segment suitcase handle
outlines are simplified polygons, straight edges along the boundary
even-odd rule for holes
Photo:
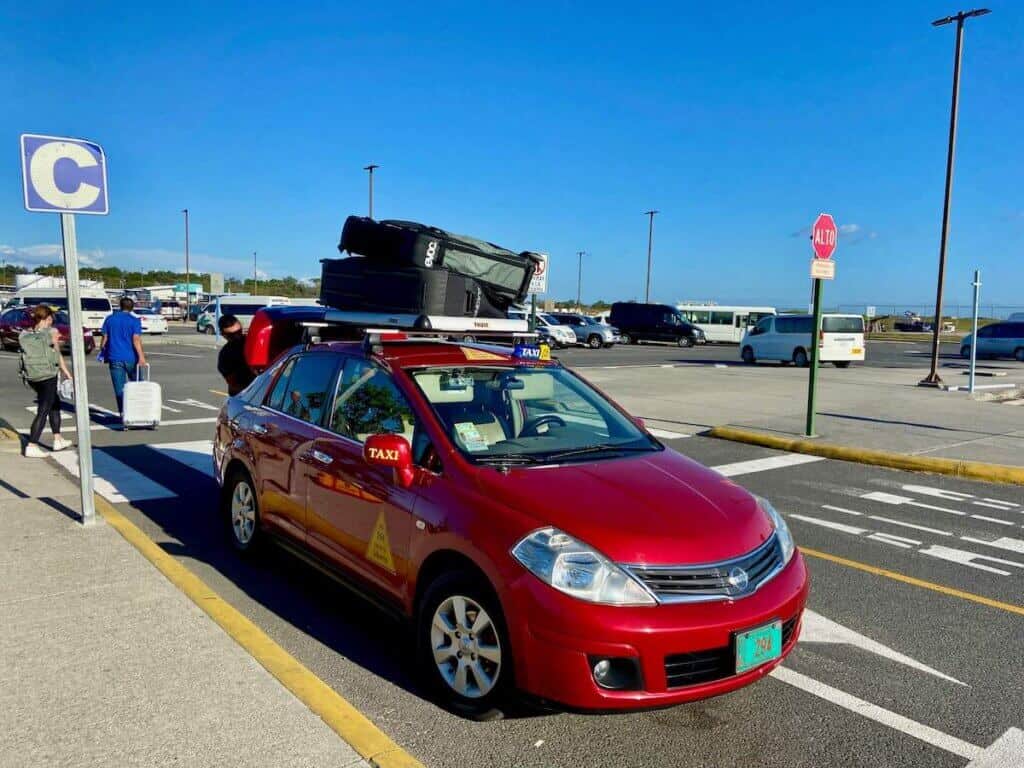
[[[148,364],[142,365],[138,365],[136,369],[136,376],[135,380],[138,382],[148,382],[150,379],[150,364],[146,363]],[[145,369],[145,376],[143,379],[143,369]]]

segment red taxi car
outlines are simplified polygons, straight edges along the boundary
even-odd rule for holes
[[[7,350],[19,350],[18,337],[20,333],[33,327],[32,307],[17,307],[0,312],[0,347]],[[58,330],[62,351],[70,355],[70,319],[65,311],[56,311],[54,317],[54,327]],[[91,331],[85,329],[83,333],[84,347],[85,354],[91,354],[95,347],[95,340]]]
[[[218,419],[214,449],[215,473],[222,488],[222,513],[234,547],[247,552],[270,536],[371,598],[392,606],[411,621],[419,669],[443,702],[466,714],[491,710],[513,689],[574,709],[612,710],[669,705],[721,694],[760,680],[794,648],[808,591],[808,574],[785,523],[769,502],[663,445],[611,400],[556,361],[538,359],[538,349],[464,344],[385,333],[359,342],[324,342],[296,346],[278,357],[245,391],[227,401]]]

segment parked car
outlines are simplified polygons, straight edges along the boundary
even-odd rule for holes
[[[243,392],[226,400],[217,420],[213,450],[224,530],[233,547],[246,554],[273,538],[367,598],[405,617],[416,664],[428,689],[457,712],[490,713],[515,689],[572,709],[619,710],[676,704],[722,694],[761,680],[795,647],[808,590],[808,573],[782,516],[765,500],[660,443],[626,412],[557,361],[541,360],[538,348],[450,343],[387,331],[361,341],[309,343],[288,349]]]
[[[149,308],[136,308],[132,313],[139,318],[142,326],[142,332],[145,334],[159,335],[167,332],[168,328],[167,318],[157,311]]]
[[[612,304],[608,321],[618,329],[621,344],[635,344],[642,341],[671,342],[681,347],[689,347],[707,342],[704,332],[685,319],[676,308],[665,304],[649,304],[630,302],[617,302]]]
[[[792,362],[799,366],[808,366],[813,342],[814,320],[813,315],[781,315],[762,318],[744,337],[740,345],[741,359],[750,365],[760,360],[773,360],[786,364]],[[836,367],[846,368],[854,361],[865,360],[864,321],[861,315],[824,314],[818,342],[820,362],[832,362]]]
[[[600,323],[595,319],[588,316],[576,313],[562,313],[557,312],[549,314],[562,325],[571,329],[575,335],[577,342],[594,349],[613,347],[617,339],[617,331],[610,326]]]
[[[550,342],[554,348],[564,348],[577,344],[577,337],[573,330],[562,325],[553,316],[538,312],[536,330],[542,339]],[[511,319],[529,319],[529,310],[510,309],[507,316]]]
[[[1024,321],[1006,321],[989,324],[978,329],[977,356],[982,357],[1012,357],[1019,361],[1024,362]],[[971,347],[973,343],[973,334],[968,334],[961,342],[960,353],[963,358],[969,359],[971,355]]]
[[[32,307],[19,306],[3,311],[0,315],[0,345],[3,349],[18,351],[20,347],[18,337],[21,332],[34,327],[34,321],[32,317]],[[62,351],[70,355],[70,319],[65,311],[57,311],[54,316],[54,326],[59,332]],[[83,329],[83,337],[85,354],[91,354],[95,348],[96,342],[91,330]]]

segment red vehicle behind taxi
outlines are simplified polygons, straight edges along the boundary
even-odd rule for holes
[[[762,678],[795,647],[808,588],[808,574],[785,523],[769,502],[661,444],[615,403],[556,361],[538,359],[537,348],[472,345],[383,333],[359,342],[326,342],[296,346],[279,357],[243,392],[227,401],[218,419],[214,451],[215,473],[222,488],[222,512],[234,546],[246,552],[271,537],[410,619],[419,667],[440,699],[465,714],[487,712],[515,689],[569,708],[610,710],[669,705],[732,691]]]

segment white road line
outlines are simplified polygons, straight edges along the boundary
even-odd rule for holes
[[[69,420],[73,419],[73,414],[61,410],[59,411],[61,420]],[[34,415],[38,414],[38,406],[26,406],[26,410]]]
[[[164,498],[174,498],[177,494],[151,480],[140,472],[117,460],[103,450],[94,450],[92,455],[94,483],[95,491],[112,503],[130,502]],[[74,476],[78,478],[78,457],[75,448],[50,454],[55,461]]]
[[[147,353],[147,355],[154,356],[165,356],[183,358],[194,358],[198,359],[204,356],[197,355],[183,354],[178,353],[158,352],[152,351]]]
[[[889,539],[902,542],[909,545],[922,545],[921,541],[882,532],[880,532],[873,535]]]
[[[904,491],[955,501],[961,501],[974,498],[972,494],[950,491],[942,489],[925,486],[910,484],[906,484],[901,486]]]
[[[212,440],[200,440],[185,442],[150,444],[146,446],[157,451],[167,457],[205,474],[212,478],[214,474],[212,462]]]
[[[1011,526],[1016,525],[1013,522],[989,517],[975,514],[971,514],[970,517],[974,519]]]
[[[830,505],[822,505],[822,508],[825,509],[842,513],[854,516],[860,516],[864,513],[836,506]]]
[[[776,667],[770,674],[776,679],[847,710],[899,731],[914,738],[966,759],[971,760],[981,757],[985,750],[974,745],[871,703],[785,667]]]
[[[1021,554],[1024,554],[1024,540],[1005,537],[1001,537],[995,540],[990,541],[968,536],[960,536],[961,540],[1007,550]]]
[[[1006,576],[1011,574],[1008,572],[973,561],[980,559],[1006,565],[1010,565],[1024,569],[1024,564],[997,558],[980,555],[970,552],[940,545],[932,545],[926,549],[918,550],[920,553],[980,570]]]
[[[182,409],[174,408],[165,404],[161,404],[162,409],[172,412],[177,413],[181,413]]]
[[[952,536],[953,533],[929,527],[906,522],[880,516],[870,515],[870,519],[895,525],[943,536]]]
[[[798,454],[785,454],[785,455],[715,466],[710,467],[726,477],[730,477],[820,461],[825,460],[821,457]]]
[[[681,439],[690,437],[691,435],[685,433],[681,433],[655,428],[647,428],[647,431],[654,436],[663,439]]]
[[[185,405],[207,410],[218,412],[222,409],[218,406],[214,406],[204,402],[192,398],[188,398],[183,400],[168,399],[169,402],[181,405]]]
[[[199,424],[211,424],[217,421],[217,417],[208,417],[206,418],[183,419],[177,420],[166,420],[161,422],[161,428],[169,426]],[[110,430],[116,427],[120,427],[119,423],[113,424],[91,424],[90,431]],[[74,432],[77,428],[73,425],[61,429],[65,432]],[[19,429],[18,434],[28,434],[30,429]]]
[[[868,532],[866,529],[812,517],[796,514],[788,514],[787,517],[803,521],[815,525],[832,529],[859,536]]]
[[[1012,511],[1016,505],[1008,505],[1005,503],[999,503],[984,501],[978,501],[976,500],[971,502],[972,504],[1000,511]]]
[[[862,499],[893,505],[899,505],[906,504],[912,506],[944,512],[959,516],[966,516],[965,512],[923,503],[915,501],[911,498],[883,492],[873,492],[861,495]]]
[[[867,538],[878,542],[888,544],[903,549],[912,549],[913,545],[909,544],[887,538],[885,534],[879,533],[871,533]]]
[[[982,501],[998,504],[1004,505],[1008,507],[1012,508],[1020,506],[1020,504],[1013,502],[1002,501],[1000,500],[988,498],[983,498]]]

